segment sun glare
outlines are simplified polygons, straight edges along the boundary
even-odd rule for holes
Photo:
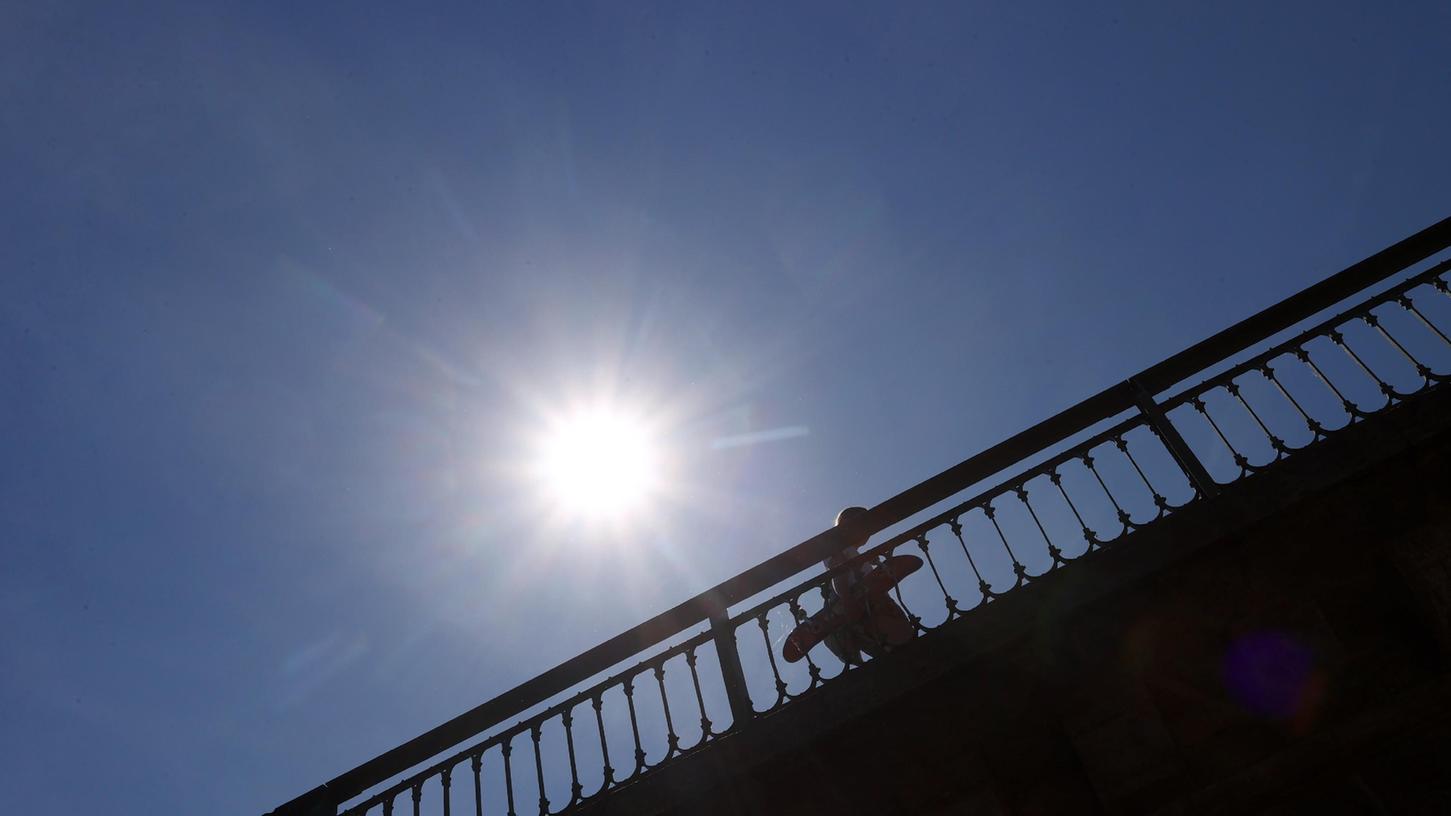
[[[582,413],[560,421],[545,440],[540,465],[542,479],[557,506],[570,515],[618,518],[637,508],[658,489],[659,460],[647,427],[643,421],[618,412],[597,410]]]

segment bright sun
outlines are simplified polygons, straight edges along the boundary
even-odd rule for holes
[[[571,515],[619,518],[638,507],[659,488],[659,460],[645,422],[625,414],[608,410],[591,410],[563,419],[554,426],[544,441],[540,464],[540,474],[551,497],[560,509]]]

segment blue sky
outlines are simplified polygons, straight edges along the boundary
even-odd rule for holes
[[[0,30],[0,471],[0,761],[10,807],[27,812],[261,812],[819,530],[846,504],[875,502],[1447,214],[1451,181],[1446,4],[917,5],[548,4],[146,5],[11,4]],[[632,522],[608,525],[557,518],[523,475],[540,423],[571,405],[604,398],[648,409],[673,468],[672,489]],[[720,443],[772,430],[753,445]]]

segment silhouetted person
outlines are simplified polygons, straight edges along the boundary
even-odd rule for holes
[[[826,603],[829,610],[842,611],[852,604],[865,604],[865,615],[827,635],[823,641],[836,657],[846,663],[859,663],[861,652],[875,658],[891,648],[913,638],[914,629],[905,612],[887,594],[868,594],[860,591],[860,585],[865,577],[880,566],[881,558],[867,558],[833,576],[828,587]],[[823,563],[827,570],[837,569],[858,557],[869,536],[863,535],[850,542],[840,551],[827,557]],[[866,514],[865,507],[851,506],[838,513],[835,524],[839,527]]]

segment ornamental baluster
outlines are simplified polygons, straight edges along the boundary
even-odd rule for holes
[[[1165,515],[1170,509],[1167,499],[1160,493],[1150,481],[1131,452],[1126,440],[1121,436],[1115,436],[1113,441],[1118,450],[1125,456],[1145,486],[1150,492],[1158,512],[1158,517]]]
[[[1433,371],[1413,355],[1384,327],[1376,315],[1369,312],[1361,316],[1362,321],[1374,329],[1378,334],[1395,348],[1415,369],[1417,373],[1423,380],[1423,385],[1429,385],[1433,378]]]
[[[1132,525],[1131,517],[1118,503],[1094,465],[1094,458],[1089,451],[1084,451],[1078,458],[1094,477],[1113,507],[1122,529],[1119,534],[1114,536],[1114,541],[1129,531]]]
[[[1009,555],[1013,566],[1013,570],[1016,577],[1015,587],[1021,586],[1028,580],[1026,568],[1017,558],[1015,553],[1009,544],[996,518],[996,510],[992,502],[988,501],[983,506],[984,513],[991,523],[1006,551]]]
[[[1012,490],[1026,508],[1046,545],[1054,566],[1065,563],[1062,552],[1054,543],[1047,533],[1030,501],[1029,494],[1025,483],[1018,483]]]
[[[804,656],[807,665],[810,682],[810,688],[814,688],[823,682],[820,668],[814,661],[808,649]],[[797,626],[801,625],[807,621],[809,617],[800,605],[798,597],[794,595],[787,600],[788,607]],[[828,577],[817,587],[822,597],[823,611],[828,610],[832,601],[827,588],[832,578]]]
[[[576,760],[576,756],[572,729],[573,719],[573,707],[566,707],[561,714],[561,720],[565,731],[567,750],[571,780],[571,805],[579,801],[582,796],[582,786],[579,781]]]
[[[920,628],[920,618],[912,612],[906,603],[902,594],[900,580],[906,576],[897,576],[891,566],[891,558],[895,556],[897,547],[894,545],[885,555],[883,562],[883,568],[889,576],[893,578],[893,591],[897,604],[907,616],[915,634]]]
[[[1343,409],[1351,421],[1368,416],[1354,402],[1347,398],[1317,364],[1307,350],[1297,345],[1293,352],[1296,359],[1310,368],[1317,378],[1340,402]]]
[[[475,796],[476,812],[476,816],[483,816],[482,801],[482,785],[481,781],[482,753],[476,753],[471,756],[471,768],[473,776],[473,783]]]
[[[1190,403],[1196,411],[1202,415],[1209,423],[1221,441],[1231,453],[1235,464],[1240,468],[1239,478],[1248,474],[1252,468],[1246,457],[1241,454],[1228,439],[1207,409],[1204,402],[1198,395],[1190,399]]]
[[[1285,387],[1280,381],[1272,365],[1267,361],[1260,366],[1261,373],[1275,386],[1278,391],[1295,409],[1305,422],[1312,435],[1312,441],[1317,441],[1326,437],[1326,433],[1322,425],[1307,413],[1303,407]]]
[[[1389,405],[1397,399],[1397,395],[1393,388],[1371,369],[1347,342],[1341,332],[1335,328],[1327,332],[1327,337],[1347,355],[1377,386],[1380,391],[1386,398],[1386,405]]]
[[[1281,439],[1270,430],[1258,414],[1243,396],[1240,387],[1231,379],[1224,388],[1235,398],[1266,436],[1275,452],[1275,459],[1277,460],[1289,454],[1290,450]]]
[[[614,770],[610,763],[608,747],[602,716],[602,692],[597,692],[592,699],[592,705],[597,723],[599,740],[602,752],[603,772],[603,779],[600,790],[602,791],[610,787],[614,780]]]
[[[1048,472],[1050,482],[1055,486],[1073,514],[1080,527],[1086,543],[1086,552],[1090,552],[1098,548],[1101,543],[1094,531],[1088,526],[1074,503],[1067,493],[1062,483],[1062,476],[1054,465]]]
[[[542,766],[542,760],[540,747],[541,731],[540,723],[536,722],[531,726],[529,731],[533,748],[533,753],[536,770],[536,779],[539,797],[539,816],[549,816],[549,802],[546,795],[545,782]]]
[[[697,660],[696,647],[692,646],[686,652],[686,662],[689,668],[700,714],[701,736],[699,745],[704,743],[712,734],[712,724],[708,716],[702,693],[697,667]]]
[[[635,749],[635,754],[636,765],[631,777],[641,772],[646,766],[646,756],[642,746],[638,725],[637,715],[633,697],[634,691],[634,679],[636,675],[632,674],[624,680],[623,690],[626,697]]]
[[[663,661],[654,666],[653,672],[659,688],[663,711],[667,728],[667,747],[666,758],[674,755],[678,750],[679,739],[673,728],[673,720],[663,679],[664,674]]]
[[[1417,318],[1420,323],[1442,340],[1444,344],[1451,346],[1451,339],[1437,326],[1424,316],[1407,294],[1401,294],[1396,299],[1397,303]]]
[[[960,517],[955,516],[948,520],[949,527],[957,539],[977,580],[983,603],[990,600],[994,594],[990,585],[983,578],[965,542],[962,532]]]
[[[934,559],[931,554],[929,541],[925,533],[916,539],[925,559],[944,598],[949,622],[962,614],[958,607],[956,599],[952,596],[946,588]]]
[[[513,734],[502,742],[501,750],[504,764],[504,771],[507,806],[507,816],[517,816],[512,781],[512,774],[511,759]]]
[[[769,665],[773,674],[775,687],[777,694],[777,699],[769,709],[773,709],[785,702],[787,698],[787,685],[782,678],[774,654],[774,647],[770,638],[767,610],[762,610],[757,614],[756,619],[764,641]]]

